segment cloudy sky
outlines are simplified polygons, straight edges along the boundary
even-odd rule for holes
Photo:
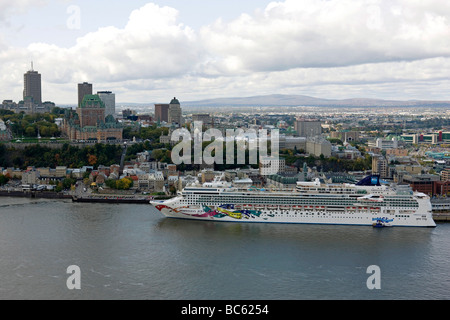
[[[23,73],[30,69],[30,62],[34,61],[34,69],[42,74],[43,99],[62,104],[75,104],[77,100],[77,83],[87,81],[94,84],[94,91],[109,90],[115,92],[117,102],[155,102],[168,103],[174,95],[182,101],[224,97],[238,97],[271,94],[300,94],[324,98],[361,98],[450,100],[450,0],[289,0],[277,2],[262,0],[157,0],[150,2],[143,0],[0,0],[0,101],[7,99],[22,100]]]

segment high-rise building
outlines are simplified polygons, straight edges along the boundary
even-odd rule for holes
[[[168,116],[168,122],[180,126],[183,124],[182,113],[180,102],[174,97],[170,103],[169,105]]]
[[[294,124],[295,129],[297,132],[298,136],[303,137],[314,137],[322,134],[322,130],[321,123],[319,120],[306,119],[297,119]]]
[[[374,155],[372,159],[372,174],[376,175],[380,175],[383,179],[384,178],[388,177],[388,165],[387,161],[385,157],[381,155]]]
[[[24,74],[24,88],[23,95],[24,101],[26,97],[31,97],[33,102],[34,103],[39,105],[42,104],[41,78],[41,74],[40,74],[36,71],[33,70],[33,64],[30,70]]]
[[[168,122],[168,116],[169,108],[169,104],[155,104],[155,121],[160,122]]]
[[[115,108],[116,104],[115,99],[115,94],[110,91],[98,91],[97,94],[103,102],[105,106],[105,118],[109,115],[115,116]]]
[[[92,84],[85,82],[78,84],[78,107],[80,107],[83,101],[85,95],[92,95],[93,93]]]

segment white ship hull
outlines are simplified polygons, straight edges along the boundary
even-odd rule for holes
[[[408,227],[435,227],[436,225],[431,215],[425,212],[421,213],[419,212],[399,217],[394,214],[386,214],[373,212],[366,210],[358,212],[353,210],[336,212],[323,209],[305,211],[297,209],[249,209],[233,211],[231,214],[223,213],[220,207],[214,208],[208,213],[201,207],[197,205],[185,206],[180,206],[174,205],[176,201],[172,203],[153,201],[151,202],[165,217],[209,221],[233,222],[248,223],[279,223],[304,224],[354,225],[367,226],[372,226],[379,220],[385,221],[387,226]]]

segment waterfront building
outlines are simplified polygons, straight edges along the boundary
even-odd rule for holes
[[[403,175],[403,183],[409,184],[414,191],[421,192],[430,196],[436,194],[436,183],[441,181],[439,175],[423,174],[418,175]]]
[[[164,182],[165,182],[163,174],[161,171],[154,171],[152,172],[138,175],[137,185],[139,190],[143,191],[156,192],[160,192],[164,191]]]
[[[24,185],[33,185],[38,183],[38,179],[40,178],[40,172],[33,168],[22,173],[22,177],[21,177],[23,186]]]

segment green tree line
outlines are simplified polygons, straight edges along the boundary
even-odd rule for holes
[[[0,110],[0,118],[6,123],[8,123],[12,133],[16,137],[37,137],[39,131],[40,137],[55,137],[60,136],[61,133],[58,127],[55,123],[55,119],[61,116],[60,113],[60,108],[55,107],[51,113],[26,114],[23,112],[18,113],[8,110]]]
[[[85,166],[92,166],[96,168],[100,165],[109,166],[113,164],[119,164],[122,151],[122,147],[118,145],[108,144],[97,144],[80,148],[67,144],[63,144],[61,148],[54,149],[38,144],[26,147],[22,150],[14,149],[7,149],[4,145],[0,145],[0,166],[5,167],[15,167],[24,169],[28,166],[43,167],[49,167],[53,168],[57,166],[66,166],[70,168],[79,168]]]

